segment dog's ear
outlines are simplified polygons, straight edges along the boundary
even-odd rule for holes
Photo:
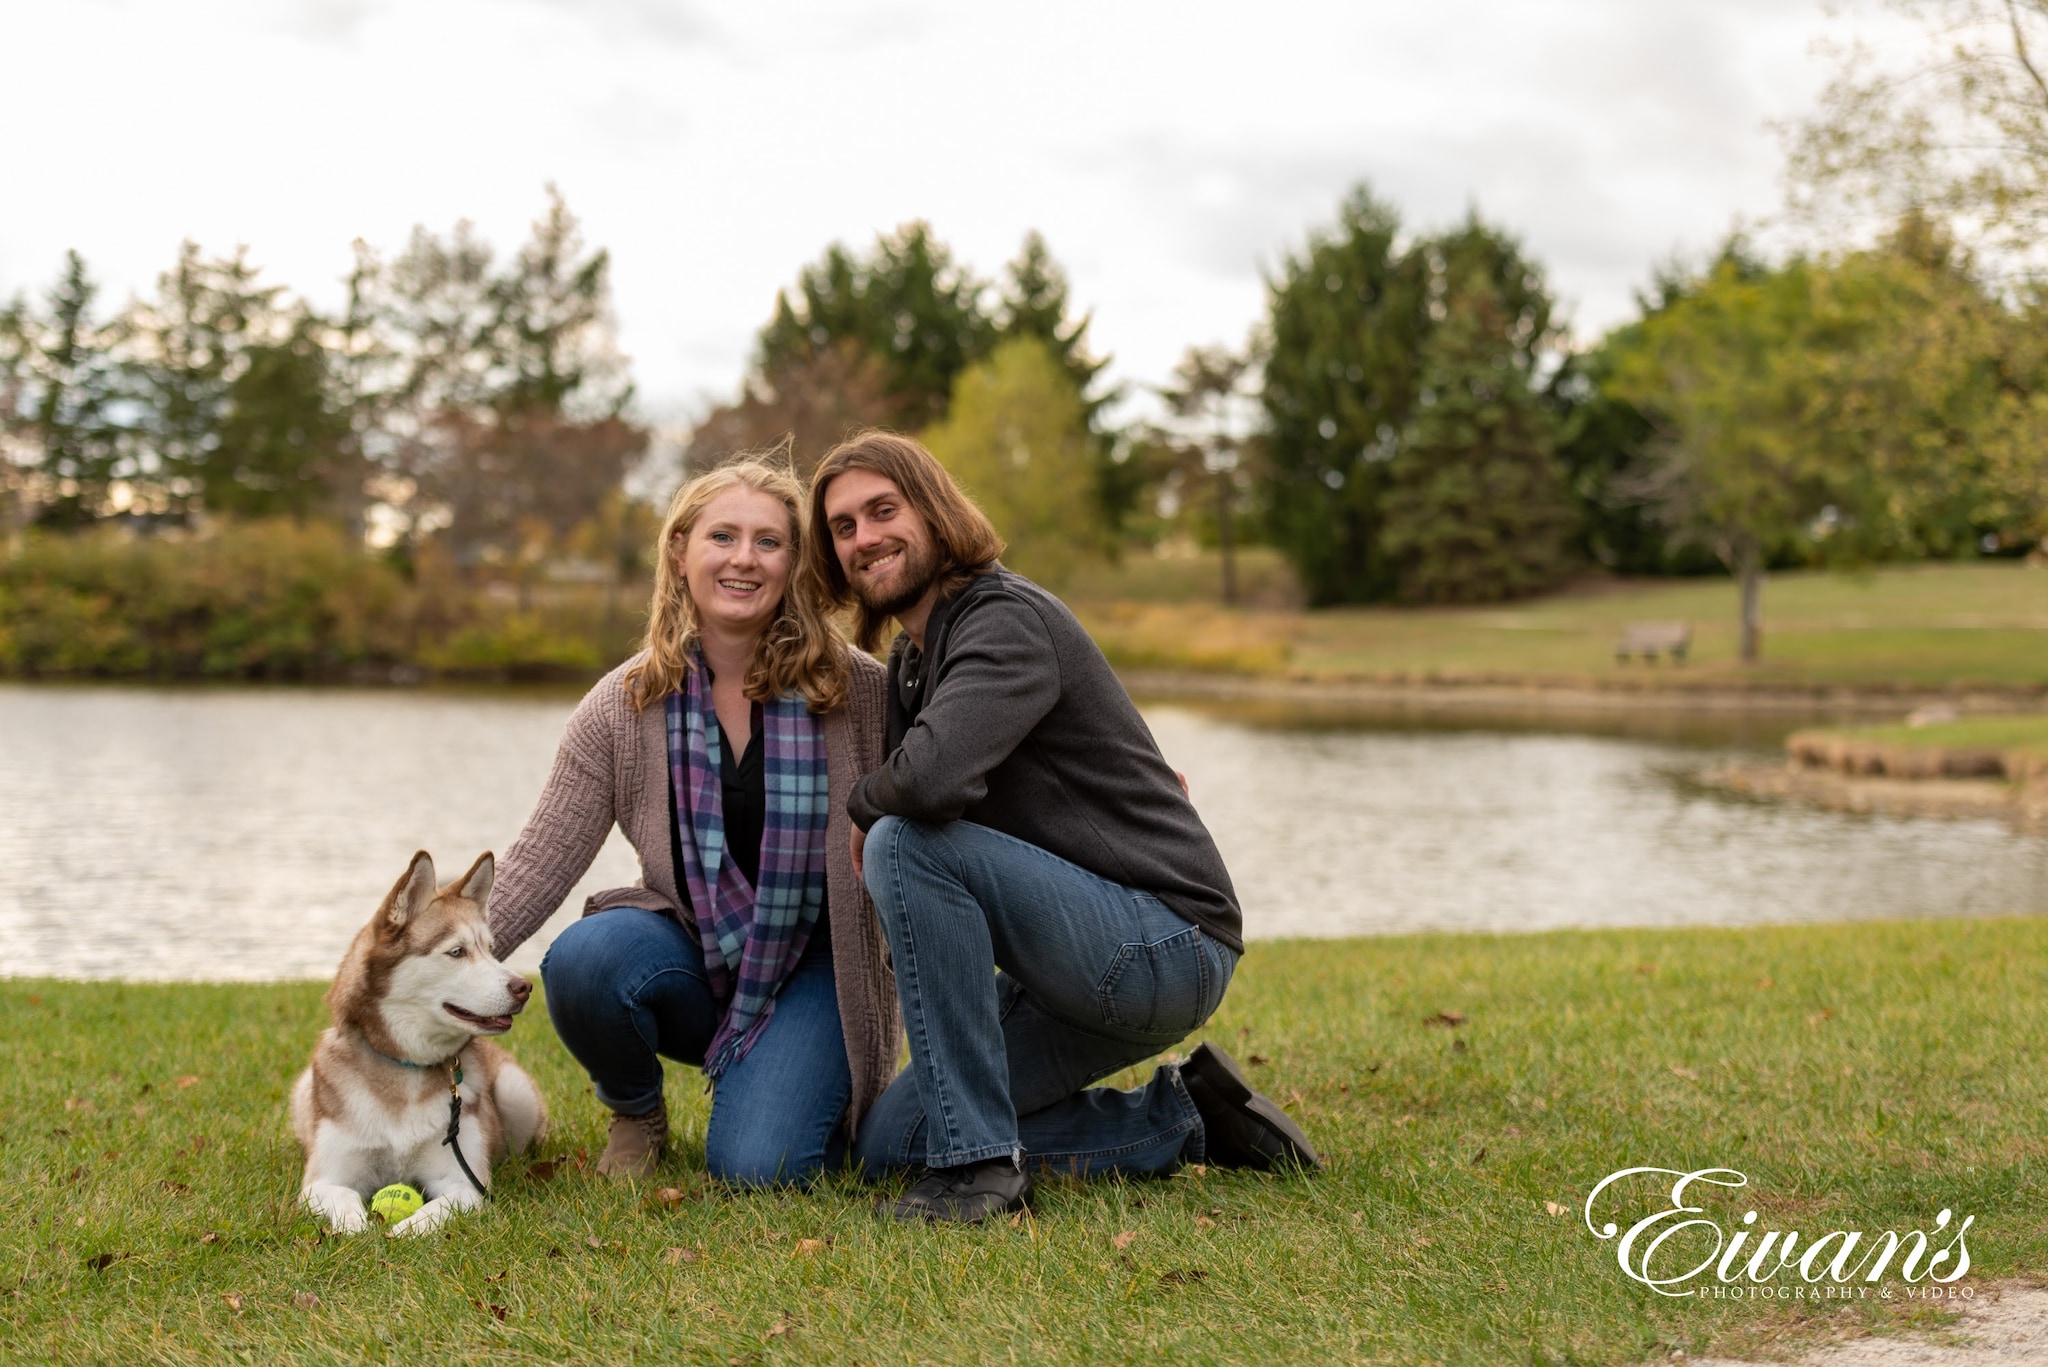
[[[487,850],[475,862],[461,880],[458,891],[460,895],[478,904],[480,910],[486,903],[494,883],[494,854]]]
[[[402,875],[380,906],[377,917],[379,926],[391,932],[402,931],[417,914],[426,907],[435,895],[436,879],[432,858],[425,850],[415,854],[406,873]]]

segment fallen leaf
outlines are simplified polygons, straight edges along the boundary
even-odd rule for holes
[[[91,1102],[74,1096],[65,1098],[64,1107],[68,1111],[91,1110]]]
[[[220,1242],[222,1236],[218,1232],[208,1231],[200,1237],[199,1242],[203,1245],[208,1245]]]
[[[319,1308],[323,1305],[320,1297],[311,1292],[301,1292],[293,1295],[292,1302],[294,1306],[303,1310],[311,1310]]]
[[[1505,1128],[1505,1135],[1510,1138],[1520,1138],[1521,1132],[1517,1126],[1510,1125]]]
[[[1823,1008],[1810,1018],[1810,1024],[1817,1026],[1833,1018],[1834,1014],[1831,1009]]]
[[[1127,1250],[1136,1237],[1136,1231],[1125,1231],[1113,1237],[1112,1242],[1115,1248],[1120,1251]]]
[[[166,1191],[172,1194],[182,1196],[191,1194],[191,1187],[185,1183],[165,1178],[160,1184]]]
[[[1184,1175],[1195,1178],[1202,1178],[1207,1176],[1209,1170],[1207,1164],[1189,1164],[1182,1170]]]
[[[783,1316],[764,1333],[764,1341],[770,1341],[787,1336],[793,1333],[796,1327],[796,1319],[786,1311]]]
[[[199,1083],[201,1079],[198,1075],[183,1075],[176,1079],[176,1086],[181,1089],[187,1089]]]
[[[1162,1286],[1182,1286],[1199,1284],[1206,1279],[1206,1271],[1196,1268],[1170,1270],[1160,1275],[1158,1280]]]
[[[546,1257],[557,1259],[565,1256],[559,1248],[560,1247],[550,1246],[547,1251]]]
[[[231,1310],[239,1313],[243,1307],[243,1298],[240,1293],[230,1292],[221,1294],[221,1298]]]
[[[590,1236],[586,1238],[585,1243],[591,1248],[597,1250],[601,1250],[605,1247],[605,1243],[595,1236]]]
[[[1377,1061],[1367,1066],[1366,1071],[1370,1074],[1376,1074],[1384,1065],[1383,1061]]]
[[[190,1150],[195,1154],[204,1152],[211,1142],[205,1134],[194,1135],[190,1145]]]
[[[1544,1204],[1545,1213],[1553,1217],[1562,1216],[1568,1213],[1568,1207],[1554,1201],[1546,1200]]]
[[[1472,1158],[1471,1163],[1475,1165],[1479,1163],[1487,1156],[1488,1150],[1486,1147],[1482,1146]]]
[[[1676,1076],[1694,1082],[1699,1081],[1699,1073],[1689,1068],[1674,1064],[1669,1066],[1669,1071]]]
[[[1025,1212],[1021,1210],[1012,1214],[1007,1222],[1010,1228],[1016,1229],[1022,1227]]]
[[[1416,1116],[1412,1114],[1405,1114],[1400,1117],[1395,1122],[1397,1126],[1410,1124],[1416,1122]]]
[[[1454,1052],[1464,1052],[1468,1048],[1466,1041],[1461,1038],[1453,1040],[1453,1048]]]
[[[1415,1247],[1425,1248],[1432,1246],[1433,1241],[1425,1236],[1417,1236],[1412,1242]]]
[[[1655,974],[1658,970],[1657,964],[1649,963],[1640,963],[1635,970],[1637,973],[1646,975]]]
[[[1300,1088],[1291,1088],[1283,1095],[1288,1106],[1299,1107],[1307,1100],[1306,1095]]]
[[[488,1313],[501,1323],[507,1319],[508,1312],[507,1307],[499,1304],[492,1304],[476,1299],[472,1299],[471,1304],[480,1311]]]
[[[1767,990],[1775,986],[1774,979],[1765,977],[1758,980],[1757,985],[1758,989],[1763,990]]]
[[[1194,1223],[1198,1229],[1212,1229],[1216,1227],[1216,1221],[1205,1215],[1198,1214],[1195,1219]]]
[[[829,1240],[820,1238],[804,1238],[797,1241],[793,1250],[793,1255],[814,1256],[825,1251],[829,1246]]]
[[[126,1253],[104,1252],[84,1261],[87,1267],[96,1272],[102,1272],[109,1266],[132,1255]]]
[[[685,1199],[685,1194],[683,1190],[673,1187],[665,1187],[656,1190],[652,1195],[653,1201],[666,1209],[673,1209],[679,1206]]]
[[[1248,1054],[1246,1061],[1249,1066],[1267,1066],[1270,1061],[1265,1057],[1256,1053]]]
[[[31,994],[27,999],[28,1004],[32,1006],[39,1006],[43,1004],[44,998],[40,995]]]
[[[565,1159],[558,1157],[557,1158],[537,1161],[529,1164],[526,1175],[532,1181],[546,1181],[552,1179]]]
[[[484,1279],[487,1284],[502,1282],[509,1274],[509,1269],[499,1271],[501,1272],[488,1276]]]
[[[662,1256],[671,1265],[697,1262],[703,1260],[704,1256],[698,1249],[684,1247],[672,1247],[665,1250]]]
[[[68,1176],[67,1180],[75,1182],[83,1179],[86,1175],[87,1170],[82,1164],[74,1167]]]

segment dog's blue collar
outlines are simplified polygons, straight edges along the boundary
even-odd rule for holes
[[[443,1068],[459,1058],[460,1050],[449,1058],[432,1064],[422,1064],[387,1054],[371,1045],[365,1037],[363,1041],[365,1047],[378,1056],[405,1068],[416,1070],[426,1070]]]

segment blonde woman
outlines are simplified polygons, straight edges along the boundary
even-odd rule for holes
[[[805,567],[803,492],[788,472],[751,457],[696,478],[676,494],[662,530],[645,648],[591,689],[569,722],[550,777],[530,820],[501,863],[490,911],[496,953],[504,957],[556,910],[616,824],[639,853],[641,885],[598,894],[550,947],[541,967],[551,1021],[613,1115],[599,1171],[620,1177],[651,1174],[667,1140],[661,1057],[702,1068],[714,1091],[705,1149],[710,1173],[739,1186],[806,1180],[843,1159],[851,1134],[893,1073],[899,1020],[879,922],[850,861],[847,791],[883,759],[885,671],[835,632]]]

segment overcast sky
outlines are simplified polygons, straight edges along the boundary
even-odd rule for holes
[[[0,217],[0,296],[48,287],[68,246],[81,250],[115,302],[150,286],[187,236],[214,250],[247,243],[269,279],[333,305],[354,237],[396,249],[415,222],[443,229],[466,216],[502,251],[515,246],[556,181],[593,242],[611,248],[621,336],[651,413],[672,416],[732,391],[775,293],[834,238],[862,247],[879,231],[921,216],[980,274],[994,275],[1031,227],[1045,233],[1120,380],[1158,382],[1187,344],[1240,341],[1262,308],[1261,275],[1330,215],[1347,186],[1366,179],[1418,229],[1442,225],[1472,207],[1524,236],[1584,337],[1622,318],[1656,261],[1709,247],[1739,218],[1769,215],[1780,201],[1781,146],[1767,123],[1810,109],[1826,70],[1808,48],[1827,21],[1812,0],[1438,0],[1414,3],[763,3],[719,6],[633,0],[0,0],[0,32],[14,123]]]

